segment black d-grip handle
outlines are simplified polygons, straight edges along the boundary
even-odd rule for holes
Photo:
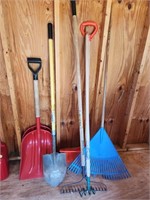
[[[48,39],[52,39],[53,37],[53,27],[52,23],[48,23]]]
[[[71,0],[71,3],[72,15],[76,15],[76,1],[75,0]]]
[[[31,71],[33,74],[33,78],[34,80],[38,80],[38,74],[40,70],[42,65],[41,66],[42,63],[41,58],[36,58],[34,57],[30,58],[32,57],[28,58],[27,59],[28,66]],[[33,68],[32,64],[36,64],[36,68]]]

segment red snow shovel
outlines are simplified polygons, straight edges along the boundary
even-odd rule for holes
[[[22,135],[22,140],[23,138],[24,136],[25,138],[25,134],[26,135],[32,131],[34,131],[36,129],[36,125],[34,125],[26,129],[24,133]],[[41,128],[46,130],[50,132],[51,132],[51,130],[48,126],[41,124],[40,125]]]
[[[9,174],[8,163],[8,152],[6,144],[0,141],[0,180],[3,180],[7,178]]]
[[[43,177],[43,170],[42,155],[48,153],[48,154],[52,152],[52,138],[51,133],[48,127],[48,129],[43,128],[40,123],[40,113],[39,102],[38,81],[38,74],[41,68],[41,59],[39,58],[27,58],[28,66],[32,73],[33,73],[34,87],[35,108],[36,118],[36,130],[33,125],[32,127],[28,129],[27,134],[23,136],[21,147],[21,154],[20,173],[19,177],[21,180],[37,178]]]

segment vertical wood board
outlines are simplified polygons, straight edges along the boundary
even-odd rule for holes
[[[136,100],[135,107],[132,118],[131,125],[128,138],[127,143],[131,144],[132,143],[143,143],[148,142],[149,138],[149,122],[150,104],[150,97],[149,93],[150,83],[150,66],[149,68],[150,59],[149,54],[150,56],[150,44],[147,52],[145,64],[140,83],[140,85],[137,98]]]
[[[51,126],[50,113],[50,89],[49,76],[48,53],[47,22],[54,22],[55,31],[56,73],[57,127],[58,134],[57,141],[60,147],[74,147],[79,145],[79,134],[77,90],[77,86],[74,50],[73,43],[72,16],[71,11],[70,1],[66,0],[57,1],[47,0],[1,0],[4,14],[3,20],[5,24],[13,73],[13,78],[15,82],[17,95],[19,118],[22,133],[30,126],[35,124],[33,89],[33,84],[32,75],[27,66],[27,57],[41,57],[42,61],[42,69],[39,74],[40,107],[42,123]],[[113,142],[117,145],[124,137],[124,132],[123,125],[128,103],[130,104],[129,95],[132,85],[134,74],[137,69],[137,61],[139,58],[139,51],[143,52],[144,48],[140,50],[140,45],[143,38],[144,41],[146,37],[143,33],[143,29],[149,30],[145,25],[145,20],[149,15],[148,11],[149,3],[147,0],[125,0],[123,1],[114,0],[112,5],[108,63],[108,72],[107,95],[105,122],[105,127]],[[90,118],[91,136],[93,136],[100,127],[101,118],[102,98],[103,86],[101,85],[102,77],[101,78],[102,67],[100,63],[102,62],[103,36],[107,1],[99,0],[77,0],[78,33],[82,84],[83,107],[85,111],[85,91],[84,87],[85,81],[84,50],[84,38],[81,34],[79,29],[80,25],[83,21],[90,20],[96,21],[99,27],[98,32],[91,42],[90,88]],[[136,103],[128,139],[127,143],[139,143],[148,141],[149,109],[149,100],[147,96],[150,87],[149,82],[149,62],[150,64],[149,54],[147,54],[146,63],[139,88],[139,92]],[[3,55],[3,47],[0,42],[0,129],[0,138],[6,141],[9,148],[9,152],[13,152],[17,151],[17,146],[14,121],[12,115],[12,108],[6,72],[6,67]]]
[[[42,61],[42,69],[39,74],[39,82],[40,100],[41,118],[41,122],[45,124],[50,125],[50,100],[49,87],[48,48],[47,24],[49,21],[53,22],[53,1],[46,1],[42,0],[38,1],[25,1],[27,0],[19,1],[16,0],[12,1],[7,1],[2,0],[2,6],[4,14],[3,20],[5,24],[6,30],[8,37],[9,50],[13,72],[13,78],[15,82],[16,87],[17,99],[18,103],[17,107],[19,111],[21,129],[22,133],[27,128],[35,123],[34,105],[33,90],[33,85],[32,74],[29,70],[27,66],[27,57],[41,57]],[[7,129],[7,137],[12,144],[11,146],[16,147],[16,140],[11,138],[14,131],[8,131],[14,127]],[[8,117],[7,115],[2,122],[3,126],[6,126],[8,120],[14,125],[13,119],[7,119]],[[0,91],[4,91],[3,87],[1,87]],[[5,62],[4,64],[2,60],[2,62],[5,67]],[[6,110],[2,112],[8,112]]]
[[[77,108],[78,110],[77,103],[77,88],[76,71],[74,57],[73,41],[72,22],[72,16],[70,2],[64,0],[60,2],[60,11],[59,22],[60,26],[59,29],[60,33],[59,38],[60,43],[58,48],[60,49],[59,57],[60,81],[59,79],[60,85],[60,131],[61,129],[60,135],[61,147],[71,146],[75,146],[79,145],[79,128],[78,117]],[[102,21],[102,16],[103,2],[93,1],[77,1],[76,4],[77,9],[78,29],[79,47],[81,66],[82,87],[83,101],[83,107],[85,103],[84,80],[84,38],[81,34],[79,29],[81,22],[85,21],[90,20],[96,21],[100,28],[101,19]],[[90,86],[90,110],[92,107],[92,103],[94,96],[95,80],[97,68],[97,64],[98,54],[100,29],[95,36],[91,43],[91,53]]]
[[[132,1],[131,3],[127,1],[122,1],[120,4],[116,1],[114,1],[112,11],[110,41],[108,67],[108,77],[107,92],[106,115],[106,128],[108,132],[114,143],[118,143],[121,134],[124,134],[120,128],[125,113],[128,100],[128,97],[132,81],[132,78],[135,67],[136,60],[138,56],[138,52],[140,40],[142,36],[142,32],[147,14],[148,10],[148,1]]]
[[[11,58],[14,71],[14,78],[16,82],[17,88],[17,95],[19,104],[18,106],[20,110],[21,118],[21,124],[22,130],[35,123],[34,105],[33,90],[33,85],[32,74],[27,66],[27,57],[40,57],[42,60],[42,69],[39,73],[39,82],[40,98],[41,118],[43,123],[49,124],[50,122],[49,114],[50,114],[49,92],[49,88],[48,57],[48,50],[47,46],[48,42],[47,33],[47,22],[53,19],[53,1],[27,1],[3,1],[3,5],[6,18],[4,23],[9,24],[8,29],[11,54]]]

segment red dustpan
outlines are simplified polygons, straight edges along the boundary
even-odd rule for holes
[[[30,69],[31,70],[33,74],[34,84],[34,92],[35,102],[36,122],[36,126],[33,126],[28,129],[22,140],[21,149],[21,154],[20,173],[19,178],[22,180],[26,179],[30,179],[43,177],[43,170],[42,155],[44,154],[48,154],[52,152],[52,137],[49,128],[43,128],[40,123],[40,112],[39,103],[38,82],[38,73],[41,68],[41,59],[39,58],[27,58],[29,70]]]
[[[8,152],[6,144],[0,141],[0,180],[3,180],[7,178],[9,174],[8,161]]]

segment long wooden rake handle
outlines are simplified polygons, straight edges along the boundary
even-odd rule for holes
[[[103,95],[102,106],[102,110],[101,123],[101,127],[104,128],[104,124],[105,114],[106,100],[106,96],[107,82],[107,64],[108,60],[107,56],[107,52],[106,51],[105,54],[104,61],[103,65],[104,63],[104,68],[103,77],[104,81],[103,79],[104,83],[102,84],[104,84]],[[107,47],[106,50],[107,51]]]
[[[86,66],[85,73],[85,87],[86,99],[85,103],[86,107],[85,113],[86,111],[86,123],[85,121],[86,126],[85,130],[86,142],[86,169],[87,187],[87,191],[89,191],[91,190],[90,181],[90,127],[89,110],[89,88],[90,70],[90,42],[96,33],[98,29],[98,25],[95,22],[91,21],[86,21],[88,22],[84,22],[80,25],[80,29],[83,36],[85,36],[85,68]],[[94,28],[93,32],[90,34],[86,33],[86,27],[89,26],[93,26]]]
[[[83,174],[85,173],[84,171],[85,165],[85,161],[84,144],[84,135],[83,120],[83,116],[82,99],[81,81],[80,64],[79,48],[78,39],[78,26],[76,12],[76,3],[75,1],[71,1],[72,14],[73,26],[73,39],[75,51],[76,64],[76,68],[77,86],[78,104],[78,111],[79,125],[80,137],[80,141],[81,159],[81,165],[83,169]]]

